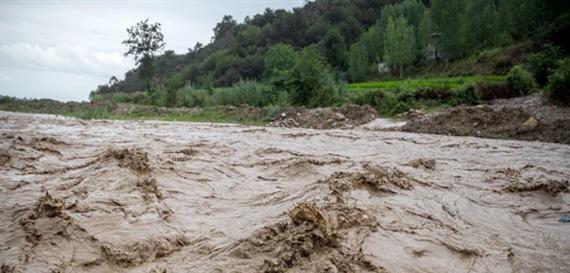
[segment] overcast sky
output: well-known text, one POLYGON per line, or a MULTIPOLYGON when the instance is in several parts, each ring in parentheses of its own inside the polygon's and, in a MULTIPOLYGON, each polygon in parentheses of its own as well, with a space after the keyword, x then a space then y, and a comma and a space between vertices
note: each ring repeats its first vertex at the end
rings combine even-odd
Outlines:
POLYGON ((126 28, 145 18, 161 23, 167 49, 171 49, 178 53, 184 53, 198 41, 206 45, 213 35, 213 27, 225 15, 230 14, 241 23, 245 16, 263 12, 266 7, 289 9, 303 5, 304 0, 228 0, 112 1, 108 0, 74 1, 14 1, 0 0, 0 95, 34 98, 50 98, 64 101, 77 100, 88 100, 89 92, 95 89, 98 84, 106 83, 113 74, 122 79, 125 72, 134 66, 133 58, 124 58, 122 54, 126 48, 120 42, 126 38, 126 28))

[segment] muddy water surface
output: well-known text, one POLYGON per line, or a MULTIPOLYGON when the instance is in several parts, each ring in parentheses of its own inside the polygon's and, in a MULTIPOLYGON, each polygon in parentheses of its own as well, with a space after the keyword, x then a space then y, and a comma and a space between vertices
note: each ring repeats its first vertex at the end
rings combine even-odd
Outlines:
POLYGON ((570 213, 569 179, 570 175, 570 145, 441 136, 362 130, 317 130, 250 127, 235 125, 154 122, 84 121, 47 116, 2 113, 0 120, 0 272, 570 272, 570 223, 561 223, 558 219, 570 213))

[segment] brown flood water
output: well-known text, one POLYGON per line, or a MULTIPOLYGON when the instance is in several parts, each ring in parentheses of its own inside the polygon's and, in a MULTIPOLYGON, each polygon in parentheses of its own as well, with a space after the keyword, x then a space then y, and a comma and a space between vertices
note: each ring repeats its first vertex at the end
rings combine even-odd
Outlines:
POLYGON ((570 175, 570 145, 443 136, 395 132, 376 132, 362 129, 319 131, 315 130, 250 127, 234 125, 159 122, 83 121, 58 117, 0 112, 0 272, 396 272, 570 272, 570 223, 561 223, 558 219, 570 213, 569 179, 570 175))

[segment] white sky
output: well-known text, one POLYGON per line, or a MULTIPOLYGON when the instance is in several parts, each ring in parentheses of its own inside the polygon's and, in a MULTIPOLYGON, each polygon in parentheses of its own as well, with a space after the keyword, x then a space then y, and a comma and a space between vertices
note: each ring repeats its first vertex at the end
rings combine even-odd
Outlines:
POLYGON ((160 1, 156 0, 122 1, 101 0, 79 1, 12 1, 0 0, 0 95, 33 98, 50 98, 64 101, 77 100, 88 100, 89 92, 95 89, 97 85, 106 83, 112 75, 123 78, 125 72, 134 67, 133 58, 124 58, 122 54, 126 48, 120 43, 126 38, 126 28, 145 18, 161 23, 167 49, 171 49, 179 53, 184 53, 199 41, 204 44, 208 43, 213 35, 213 27, 225 15, 231 15, 240 23, 246 16, 264 12, 265 7, 289 9, 303 5, 304 0, 180 0, 160 1))

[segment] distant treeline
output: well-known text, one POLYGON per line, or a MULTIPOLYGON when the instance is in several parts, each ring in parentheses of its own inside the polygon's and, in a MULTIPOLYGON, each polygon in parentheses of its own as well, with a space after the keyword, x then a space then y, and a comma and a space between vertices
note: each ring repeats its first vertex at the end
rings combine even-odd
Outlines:
MULTIPOLYGON (((443 64, 466 57, 485 49, 508 46, 521 41, 530 41, 537 48, 544 43, 556 44, 567 55, 570 19, 569 0, 406 0, 315 0, 291 11, 266 9, 264 13, 245 18, 244 23, 238 23, 230 16, 225 16, 215 27, 211 43, 204 45, 198 43, 185 54, 175 54, 171 49, 153 59, 154 76, 152 80, 154 86, 166 85, 173 80, 199 88, 208 88, 233 85, 241 80, 257 80, 269 82, 275 71, 268 71, 268 62, 283 66, 280 62, 278 52, 286 52, 290 48, 300 55, 308 49, 312 53, 303 56, 319 58, 336 80, 351 82, 366 80, 377 76, 379 68, 386 67, 397 75, 436 63, 443 64), (267 56, 273 47, 273 54, 269 61, 267 56)), ((126 73, 124 80, 117 81, 114 77, 109 84, 99 86, 96 93, 129 92, 144 90, 145 81, 138 74, 138 67, 126 73)))

